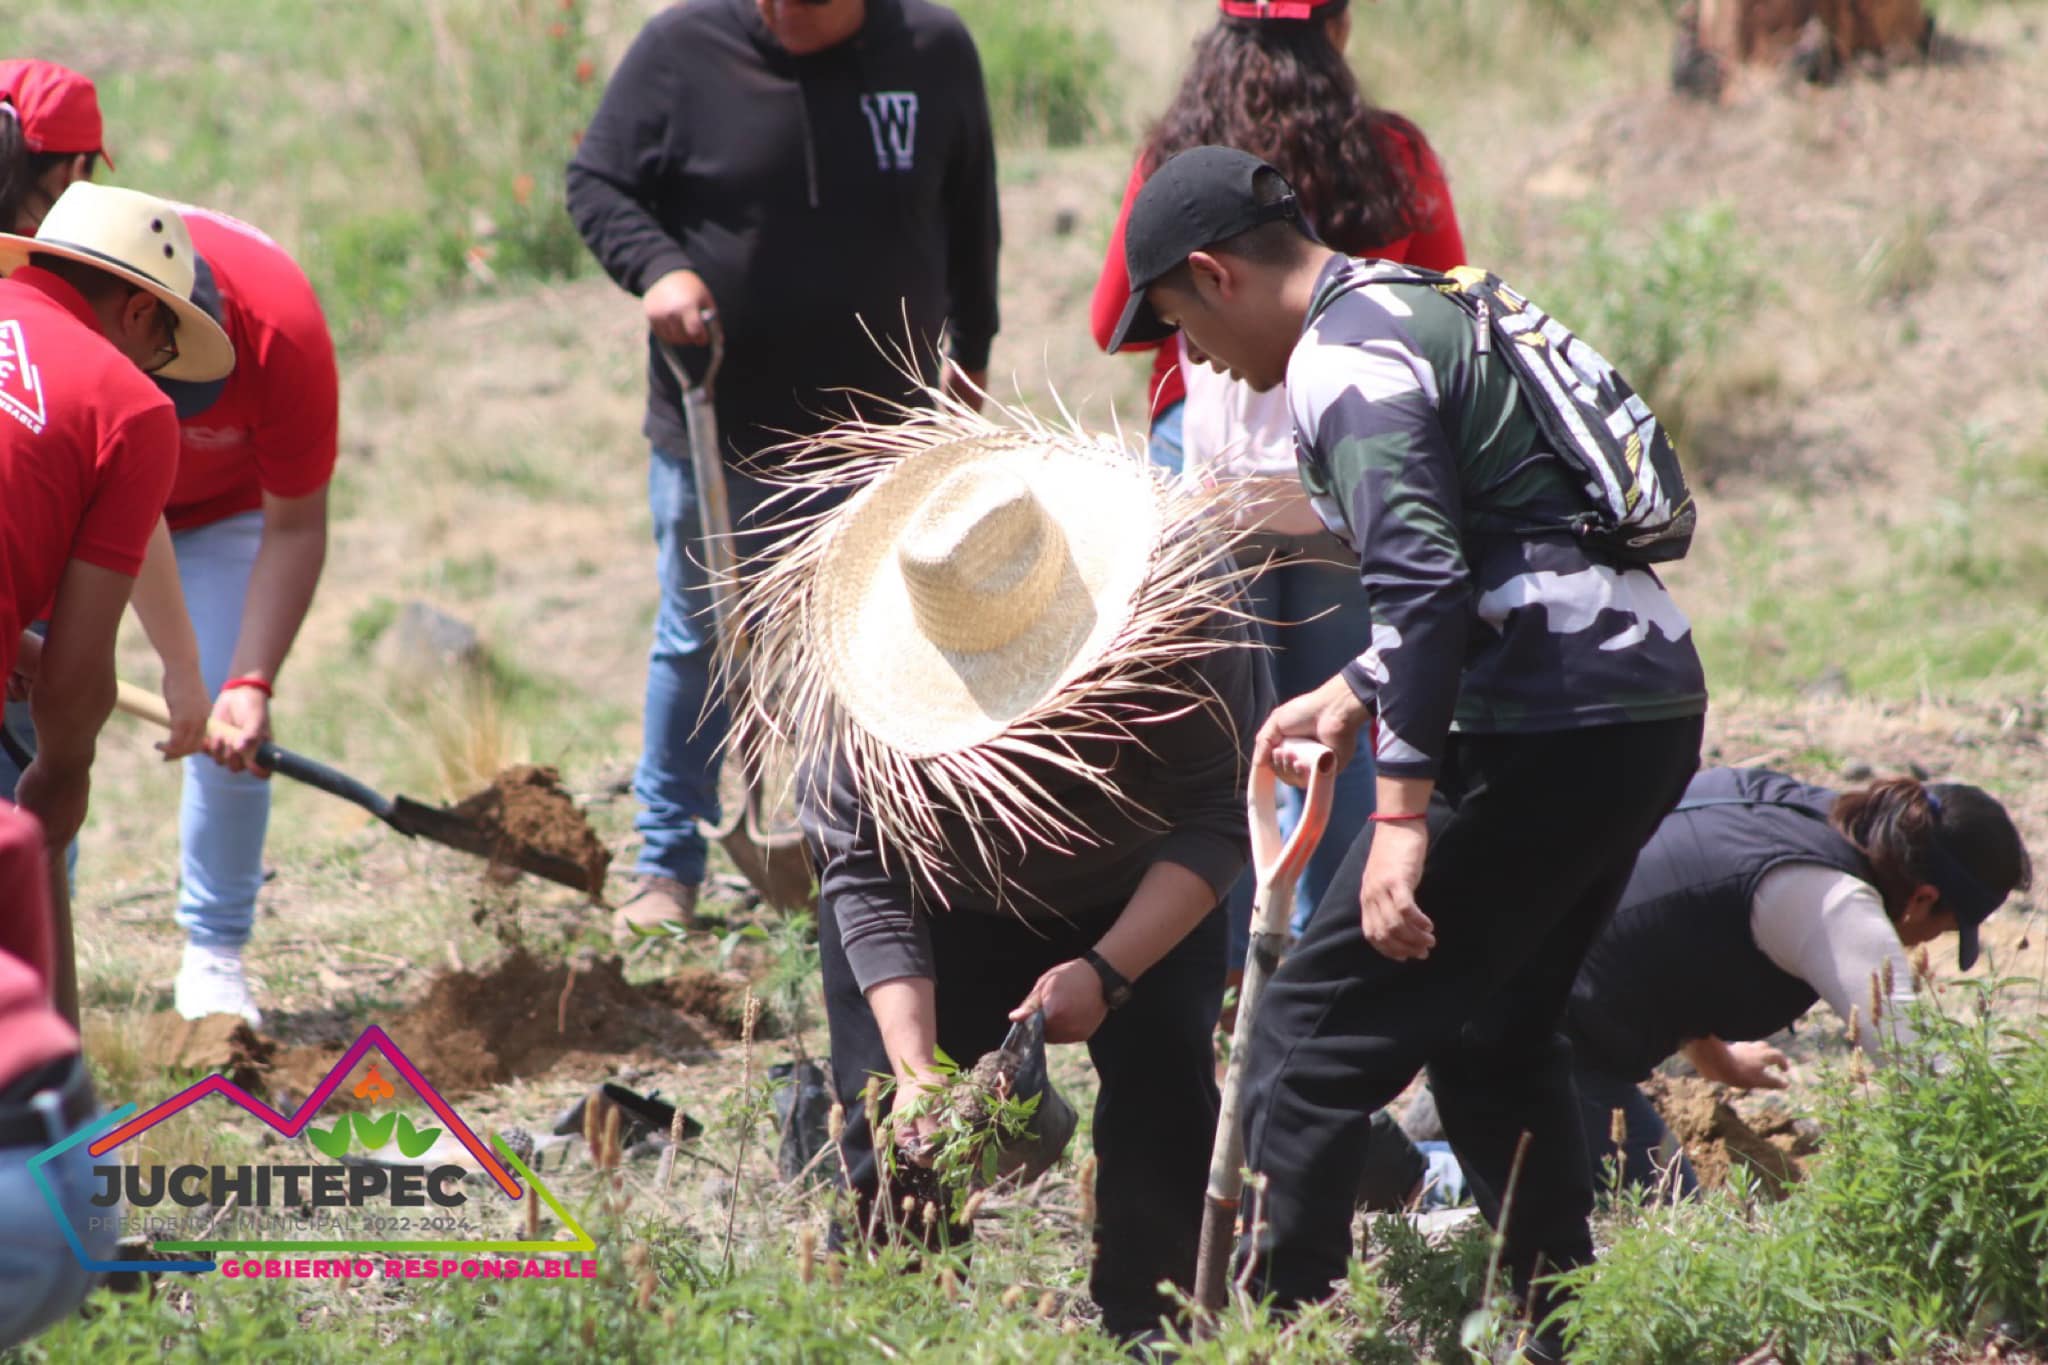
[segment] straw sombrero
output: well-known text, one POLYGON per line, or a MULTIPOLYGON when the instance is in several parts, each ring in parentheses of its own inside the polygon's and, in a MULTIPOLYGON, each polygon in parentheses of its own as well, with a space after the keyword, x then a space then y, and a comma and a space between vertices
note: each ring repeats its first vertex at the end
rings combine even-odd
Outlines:
POLYGON ((65 189, 45 216, 35 237, 0 232, 0 275, 6 275, 28 263, 31 253, 81 262, 145 290, 167 305, 179 320, 175 340, 179 355, 155 374, 164 379, 206 382, 227 376, 234 367, 234 347, 218 323, 192 300, 196 257, 188 229, 173 204, 135 191, 79 180, 65 189))
POLYGON ((1049 770, 1113 791, 1106 768, 1076 752, 1081 737, 1139 739, 1143 727, 1215 700, 1185 662, 1250 639, 1216 618, 1243 618, 1231 521, 1217 512, 1218 494, 1178 483, 1111 441, 1042 425, 1024 413, 998 408, 999 423, 933 394, 934 407, 904 412, 897 423, 852 422, 795 447, 773 477, 795 495, 835 486, 855 490, 838 508, 766 528, 776 544, 745 572, 739 599, 752 683, 735 705, 734 742, 759 770, 771 745, 792 745, 819 782, 842 764, 886 852, 902 853, 942 901, 960 851, 944 845, 940 817, 963 817, 988 869, 1000 838, 1068 847, 1090 841, 1045 788, 1049 770))

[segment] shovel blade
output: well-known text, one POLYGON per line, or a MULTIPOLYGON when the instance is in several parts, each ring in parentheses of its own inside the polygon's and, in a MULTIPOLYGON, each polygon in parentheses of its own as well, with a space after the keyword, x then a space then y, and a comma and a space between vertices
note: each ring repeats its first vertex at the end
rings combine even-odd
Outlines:
POLYGON ((440 807, 429 806, 403 796, 394 796, 386 822, 401 832, 549 880, 596 896, 602 888, 591 886, 589 871, 581 863, 526 846, 440 807))

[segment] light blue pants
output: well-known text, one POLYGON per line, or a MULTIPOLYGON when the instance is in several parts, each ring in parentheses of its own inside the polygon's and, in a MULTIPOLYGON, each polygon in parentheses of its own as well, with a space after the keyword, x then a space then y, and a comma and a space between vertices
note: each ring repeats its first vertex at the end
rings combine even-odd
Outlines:
MULTIPOLYGON (((263 853, 271 800, 270 782, 250 775, 233 773, 201 753, 185 758, 180 818, 181 858, 177 920, 194 944, 210 947, 239 947, 250 938, 257 896, 263 880, 263 853)), ((202 676, 209 695, 216 696, 227 678, 239 635, 251 573, 261 541, 264 517, 257 510, 172 534, 179 576, 198 643, 202 676)))
POLYGON ((1150 462, 1176 475, 1182 472, 1184 464, 1183 423, 1185 400, 1181 400, 1168 407, 1154 419, 1150 429, 1147 451, 1150 462))
MULTIPOLYGON (((100 1277, 85 1269, 64 1236, 63 1226, 33 1178, 28 1162, 46 1145, 0 1149, 0 1263, 0 1352, 26 1341, 74 1311, 100 1277)), ((117 1237, 110 1220, 121 1211, 96 1208, 90 1201, 98 1186, 92 1172, 94 1161, 82 1143, 42 1166, 43 1171, 90 1257, 101 1261, 113 1258, 117 1237)), ((53 1108, 47 1111, 48 1143, 60 1142, 72 1132, 53 1108)), ((39 1109, 55 1097, 46 1093, 37 1103, 39 1109)))
MULTIPOLYGON (((720 818, 719 776, 729 717, 713 678, 716 631, 705 565, 695 477, 688 458, 656 447, 651 454, 648 488, 661 589, 644 697, 643 749, 632 784, 639 810, 634 824, 643 841, 635 870, 642 875, 661 875, 693 887, 704 879, 707 849, 696 822, 720 818)), ((736 531, 744 529, 772 489, 727 467, 727 506, 736 531)), ((759 548, 759 538, 739 534, 735 544, 742 561, 759 548)))
MULTIPOLYGON (((1284 702, 1323 685, 1362 651, 1371 636, 1367 603, 1355 569, 1321 562, 1296 560, 1270 567, 1251 582, 1249 608, 1260 620, 1258 636, 1269 648, 1277 699, 1284 702)), ((1362 742, 1350 763, 1336 775, 1328 827, 1298 882, 1290 923, 1299 935, 1373 809, 1376 797, 1372 756, 1362 742)), ((1249 868, 1225 901, 1232 928, 1231 966, 1244 962, 1255 884, 1249 868)), ((1279 816, 1283 832, 1291 831, 1299 817, 1302 796, 1297 788, 1280 784, 1279 816)))

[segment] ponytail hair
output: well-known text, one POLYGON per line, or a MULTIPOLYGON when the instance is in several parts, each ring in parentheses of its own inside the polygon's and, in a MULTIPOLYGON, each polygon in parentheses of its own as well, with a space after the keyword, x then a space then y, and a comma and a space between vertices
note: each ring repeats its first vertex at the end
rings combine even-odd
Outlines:
MULTIPOLYGON (((1945 900, 1955 899, 1950 884, 1960 875, 1996 905, 2012 892, 2031 886, 2031 862, 2023 842, 2006 809, 1985 791, 1967 784, 1945 783, 1926 786, 1911 778, 1885 779, 1838 796, 1830 812, 1830 824, 1856 847, 1871 864, 1876 885, 1890 916, 1896 920, 1917 888, 1928 883, 1943 889, 1945 900)), ((1949 906, 1962 917, 1967 907, 1949 906)))
POLYGON ((0 95, 0 232, 14 232, 28 196, 37 181, 18 111, 6 95, 0 95))

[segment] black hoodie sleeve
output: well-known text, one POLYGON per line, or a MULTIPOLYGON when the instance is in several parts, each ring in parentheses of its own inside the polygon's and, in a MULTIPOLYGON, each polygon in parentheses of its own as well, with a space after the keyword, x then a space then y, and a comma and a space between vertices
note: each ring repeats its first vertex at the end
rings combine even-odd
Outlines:
POLYGON ((963 30, 959 69, 966 105, 966 123, 948 171, 945 202, 949 206, 948 243, 951 351, 956 363, 977 372, 988 368, 993 337, 998 330, 998 258, 1000 235, 995 147, 982 68, 973 41, 963 30))
POLYGON ((684 38, 659 18, 643 27, 614 74, 567 170, 567 208, 582 238, 613 281, 637 296, 665 274, 694 267, 687 253, 663 228, 652 209, 676 133, 673 115, 682 105, 684 38))

